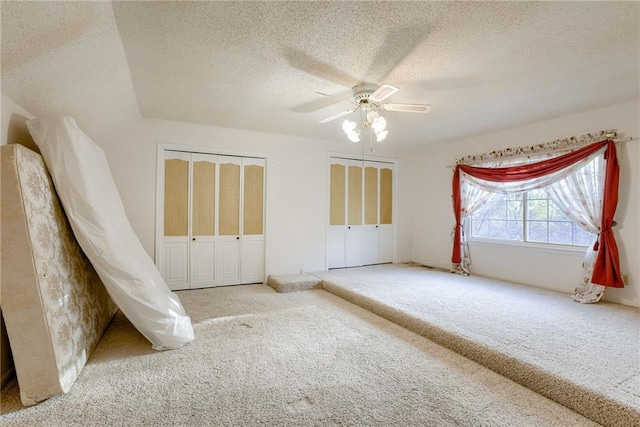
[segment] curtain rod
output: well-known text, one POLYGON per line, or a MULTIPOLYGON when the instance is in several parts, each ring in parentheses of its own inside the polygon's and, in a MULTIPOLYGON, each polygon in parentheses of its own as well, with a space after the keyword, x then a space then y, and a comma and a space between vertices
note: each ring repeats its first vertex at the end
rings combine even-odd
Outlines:
MULTIPOLYGON (((637 141, 640 140, 640 137, 622 137, 618 138, 613 138, 613 141, 617 144, 625 142, 637 141)), ((555 149, 555 150, 545 150, 538 152, 534 153, 537 154, 544 154, 552 152, 561 151, 570 151, 568 150, 555 149)), ((456 164, 451 164, 446 166, 446 168, 452 169, 456 167, 458 165, 456 164)), ((527 157, 526 156, 526 155, 522 155, 524 156, 515 156, 509 158, 527 157)))

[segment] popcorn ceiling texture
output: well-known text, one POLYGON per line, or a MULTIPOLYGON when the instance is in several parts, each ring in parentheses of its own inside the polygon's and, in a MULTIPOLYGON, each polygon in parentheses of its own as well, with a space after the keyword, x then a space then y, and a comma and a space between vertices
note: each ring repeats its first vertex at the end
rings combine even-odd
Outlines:
POLYGON ((140 116, 327 139, 343 138, 339 124, 319 125, 316 121, 346 108, 335 99, 318 95, 315 91, 348 98, 352 86, 362 82, 396 84, 401 90, 388 101, 433 104, 433 111, 427 115, 387 112, 391 142, 408 144, 452 139, 485 133, 627 101, 638 97, 640 4, 636 2, 167 2, 4 2, 2 9, 2 92, 34 115, 62 113, 76 117, 83 128, 95 133, 140 116))
POLYGON ((87 134, 94 136, 124 125, 141 117, 125 53, 110 2, 2 2, 2 93, 36 117, 44 115, 72 115, 87 134))

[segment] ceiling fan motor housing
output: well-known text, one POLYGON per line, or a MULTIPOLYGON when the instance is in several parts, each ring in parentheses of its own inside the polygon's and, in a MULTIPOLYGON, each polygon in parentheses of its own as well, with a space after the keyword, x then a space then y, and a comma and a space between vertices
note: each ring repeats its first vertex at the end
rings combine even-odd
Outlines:
POLYGON ((378 86, 374 84, 362 84, 353 87, 352 92, 353 90, 353 103, 356 104, 370 104, 368 103, 374 104, 369 99, 370 95, 378 89, 378 86))

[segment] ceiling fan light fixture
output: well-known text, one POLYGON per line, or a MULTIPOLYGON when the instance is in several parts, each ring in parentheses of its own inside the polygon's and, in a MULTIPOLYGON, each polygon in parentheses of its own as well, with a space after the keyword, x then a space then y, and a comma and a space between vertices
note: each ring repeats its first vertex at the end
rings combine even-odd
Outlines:
POLYGON ((345 120, 343 123, 342 128, 345 133, 349 139, 351 141, 355 143, 359 142, 360 129, 358 129, 358 124, 354 121, 345 120))
POLYGON ((359 110, 361 122, 346 120, 342 123, 342 128, 349 140, 355 143, 359 142, 362 129, 369 129, 371 142, 375 133, 377 143, 385 140, 388 135, 386 119, 380 115, 380 110, 402 112, 427 113, 431 110, 431 106, 427 104, 413 104, 383 103, 382 101, 400 90, 396 87, 388 84, 377 85, 365 83, 352 87, 353 96, 350 101, 354 106, 350 109, 323 119, 319 123, 327 123, 359 110))
POLYGON ((347 136, 350 141, 354 143, 358 143, 360 140, 360 132, 358 131, 353 131, 355 132, 348 133, 347 136))
POLYGON ((346 119, 343 123, 342 128, 344 132, 348 134, 349 133, 355 131, 358 125, 357 126, 357 122, 346 119))
POLYGON ((371 120, 371 127, 374 131, 377 134, 383 131, 385 131, 387 122, 386 123, 386 119, 384 119, 384 117, 378 115, 372 122, 371 120))

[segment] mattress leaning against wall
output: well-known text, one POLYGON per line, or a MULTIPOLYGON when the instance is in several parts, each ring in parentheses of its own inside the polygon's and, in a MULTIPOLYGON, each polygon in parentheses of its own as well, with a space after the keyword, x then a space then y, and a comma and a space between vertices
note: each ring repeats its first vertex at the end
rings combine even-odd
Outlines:
POLYGON ((104 151, 79 129, 74 118, 63 116, 46 116, 26 121, 27 126, 42 155, 49 170, 57 192, 78 242, 101 278, 110 296, 129 320, 151 343, 155 350, 177 349, 193 341, 194 337, 193 327, 177 295, 171 292, 154 263, 143 247, 130 224, 109 167, 104 151))
POLYGON ((107 293, 97 274, 77 243, 56 194, 50 177, 40 155, 20 145, 14 144, 0 147, 2 188, 1 229, 2 243, 1 274, 2 310, 12 350, 22 403, 31 405, 48 398, 69 391, 117 309, 107 293))

